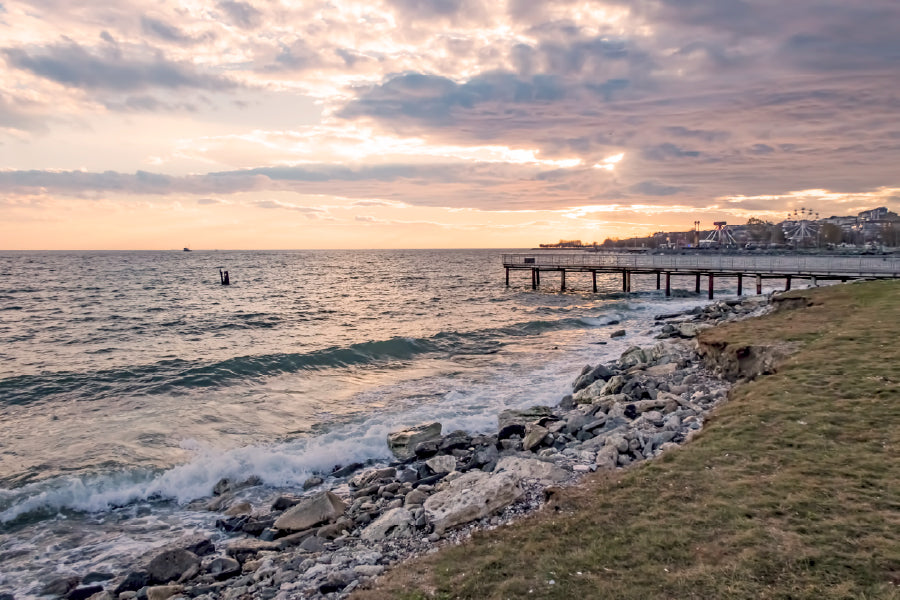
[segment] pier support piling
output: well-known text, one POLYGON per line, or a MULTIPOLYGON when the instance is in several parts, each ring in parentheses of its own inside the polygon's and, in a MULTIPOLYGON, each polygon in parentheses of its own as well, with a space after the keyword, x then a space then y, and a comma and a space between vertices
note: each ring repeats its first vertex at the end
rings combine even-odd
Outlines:
POLYGON ((701 274, 697 272, 696 276, 695 287, 695 293, 699 294, 700 292, 700 284, 701 274))
POLYGON ((532 269, 532 288, 533 290, 537 289, 537 269, 533 268, 532 269))
POLYGON ((791 288, 792 276, 787 274, 786 278, 785 291, 789 291, 791 288))
POLYGON ((566 291, 566 273, 565 269, 560 270, 561 274, 561 278, 560 289, 561 293, 566 291))
POLYGON ((594 293, 597 293, 597 272, 595 271, 591 271, 592 277, 592 289, 594 293))
POLYGON ((656 273, 656 289, 659 290, 661 289, 661 274, 658 270, 656 273))
POLYGON ((623 269, 622 274, 622 290, 623 292, 627 292, 629 291, 628 286, 629 281, 628 280, 628 271, 623 269))
POLYGON ((509 287, 510 283, 509 279, 510 277, 510 271, 509 267, 506 267, 505 270, 506 283, 506 287, 509 287))
POLYGON ((670 272, 666 272, 665 283, 665 294, 668 298, 671 294, 671 274, 670 272))
POLYGON ((817 278, 816 276, 812 276, 811 279, 811 287, 817 287, 817 278))
POLYGON ((741 296, 742 294, 742 274, 738 274, 737 277, 737 296, 741 296))
POLYGON ((711 301, 714 297, 714 276, 711 272, 708 275, 708 297, 711 301))
POLYGON ((762 278, 760 274, 756 274, 756 294, 759 295, 762 293, 762 278))

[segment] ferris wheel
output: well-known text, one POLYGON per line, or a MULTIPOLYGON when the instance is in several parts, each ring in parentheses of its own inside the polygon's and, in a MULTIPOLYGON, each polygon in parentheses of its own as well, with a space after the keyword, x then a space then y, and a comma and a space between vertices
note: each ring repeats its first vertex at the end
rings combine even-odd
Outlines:
POLYGON ((817 240, 820 228, 817 222, 819 218, 819 213, 801 206, 799 210, 795 209, 792 214, 788 212, 788 217, 784 227, 787 240, 797 246, 812 244, 817 240))

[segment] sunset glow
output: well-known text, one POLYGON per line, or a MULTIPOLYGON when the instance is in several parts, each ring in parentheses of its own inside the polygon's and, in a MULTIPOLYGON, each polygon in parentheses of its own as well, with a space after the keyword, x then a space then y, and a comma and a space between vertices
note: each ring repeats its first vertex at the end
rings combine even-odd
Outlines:
POLYGON ((667 0, 588 2, 502 2, 385 0, 287 3, 221 0, 56 3, 42 0, 1 0, 0 5, 0 249, 32 249, 303 248, 378 247, 527 247, 563 238, 590 241, 692 227, 693 221, 776 219, 801 206, 813 206, 821 215, 850 214, 878 206, 900 209, 896 115, 900 6, 891 0, 851 4, 829 0, 789 3, 686 4, 667 0))

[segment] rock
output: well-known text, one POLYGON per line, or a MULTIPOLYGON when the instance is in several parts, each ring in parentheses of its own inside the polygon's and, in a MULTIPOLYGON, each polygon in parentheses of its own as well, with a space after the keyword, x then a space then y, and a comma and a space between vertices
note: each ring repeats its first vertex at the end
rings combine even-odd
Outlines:
POLYGON ((261 551, 273 551, 281 549, 281 544, 278 542, 270 542, 254 539, 240 539, 226 547, 226 553, 240 562, 245 562, 250 556, 254 556, 261 551))
POLYGON ((346 477, 354 473, 363 467, 363 463, 355 462, 345 466, 337 465, 332 472, 331 476, 338 478, 346 477))
POLYGON ((410 511, 404 508, 396 508, 386 512, 363 530, 359 536, 363 540, 373 542, 410 536, 413 529, 412 524, 414 520, 410 511))
POLYGON ((323 478, 318 476, 313 476, 304 481, 303 486, 303 490, 308 490, 324 483, 323 478))
POLYGON ((527 432, 523 441, 523 450, 527 451, 531 451, 535 448, 540 445, 549 432, 547 428, 536 425, 530 425, 526 427, 527 432))
POLYGON ((576 412, 570 415, 566 423, 564 431, 569 434, 572 435, 576 434, 584 425, 592 420, 592 417, 579 412, 576 412))
POLYGON ((156 583, 163 584, 179 579, 186 573, 191 570, 199 567, 200 561, 199 557, 192 552, 182 549, 174 549, 163 551, 151 560, 146 569, 151 583, 156 583))
POLYGON ((283 511, 299 503, 303 499, 290 496, 281 495, 276 498, 271 507, 271 510, 276 511, 283 511))
POLYGON ((498 416, 498 439, 506 439, 514 435, 524 437, 526 433, 526 425, 537 422, 541 419, 552 415, 552 411, 549 407, 543 406, 536 406, 523 410, 504 410, 498 416))
POLYGON ((78 587, 72 590, 65 596, 67 600, 86 600, 103 591, 103 587, 99 585, 91 585, 84 587, 78 587))
POLYGON ((574 395, 568 394, 561 399, 558 406, 560 410, 570 410, 575 407, 574 395))
POLYGON ((313 553, 321 552, 325 550, 324 542, 317 536, 309 536, 300 543, 298 547, 308 552, 313 553))
POLYGON ((282 514, 274 523, 274 528, 282 530, 295 531, 301 531, 336 519, 344 513, 347 507, 341 499, 330 491, 324 491, 305 499, 282 514))
POLYGON ((69 592, 77 587, 80 581, 79 577, 75 575, 69 575, 52 580, 42 588, 41 595, 66 596, 69 592))
POLYGON ((123 581, 114 589, 113 593, 117 598, 122 592, 136 591, 146 586, 150 583, 150 579, 149 574, 145 571, 133 571, 128 573, 123 581))
POLYGON ((353 521, 345 517, 341 517, 334 523, 320 527, 316 532, 316 536, 323 539, 333 540, 343 535, 347 532, 351 531, 354 527, 353 521))
POLYGON ((494 444, 477 447, 473 457, 473 466, 480 467, 494 463, 499 459, 499 452, 494 444))
POLYGON ((605 469, 615 469, 619 453, 616 447, 612 445, 605 445, 598 451, 595 462, 598 468, 605 469))
POLYGON ((210 562, 207 567, 206 572, 218 580, 224 580, 240 574, 241 572, 241 564, 236 560, 229 557, 219 557, 210 562))
POLYGON ((513 503, 523 495, 517 478, 509 473, 496 473, 492 475, 481 471, 471 471, 449 483, 447 487, 428 498, 424 505, 427 517, 433 523, 435 533, 441 534, 449 528, 487 516, 513 503))
POLYGON ((222 478, 215 484, 212 491, 214 495, 218 496, 230 491, 233 489, 233 485, 232 481, 226 478, 222 478))
POLYGON ((355 574, 360 577, 373 578, 383 573, 385 569, 384 565, 379 565, 359 565, 354 567, 355 574))
POLYGON ((393 479, 397 474, 396 468, 390 467, 388 468, 374 469, 366 471, 357 475, 351 479, 349 483, 351 487, 359 489, 368 486, 374 482, 382 480, 393 479))
POLYGON ((445 455, 439 455, 441 456, 436 456, 425 461, 425 464, 435 473, 448 473, 454 471, 456 468, 456 460, 453 456, 445 455))
POLYGON ((509 456, 500 459, 494 472, 498 474, 504 472, 512 475, 516 480, 523 479, 533 479, 547 485, 564 481, 569 478, 569 472, 551 463, 537 459, 509 456))
POLYGON ((155 586, 147 588, 147 600, 166 600, 169 598, 178 594, 184 590, 183 586, 177 585, 170 585, 166 586, 155 586))
POLYGON ((677 325, 677 334, 683 338, 693 338, 697 336, 699 332, 712 326, 707 324, 681 323, 677 325))
POLYGON ((230 507, 226 510, 224 514, 228 516, 239 516, 250 515, 252 512, 252 506, 247 502, 240 502, 230 507))
POLYGON ((86 574, 82 579, 80 584, 85 585, 107 581, 114 578, 114 576, 112 573, 93 571, 86 574))
MULTIPOLYGON (((107 590, 102 591, 98 592, 88 598, 88 600, 117 600, 113 596, 111 592, 107 590)), ((0 595, 0 600, 4 600, 1 593, 0 595)), ((7 600, 13 600, 11 597, 7 600)))
POLYGON ((12 593, 0 592, 0 600, 15 600, 15 598, 13 594, 12 593))
POLYGON ((439 439, 441 434, 442 425, 436 421, 431 423, 423 424, 405 430, 389 433, 387 439, 387 444, 392 453, 400 460, 406 460, 414 456, 416 446, 422 442, 439 439))
POLYGON ((599 393, 599 396, 612 395, 619 393, 625 385, 625 379, 620 375, 615 375, 604 384, 599 393))
POLYGON ((649 367, 645 370, 646 374, 652 377, 662 377, 674 374, 678 369, 678 364, 672 362, 649 367))
POLYGON ((649 362, 649 358, 644 350, 636 346, 632 346, 622 353, 618 361, 619 366, 624 369, 627 369, 636 365, 649 362))
POLYGON ((605 380, 612 376, 612 372, 608 368, 601 364, 593 368, 587 367, 587 371, 584 371, 575 382, 573 385, 573 392, 577 392, 598 380, 601 379, 605 380))
POLYGON ((418 489, 414 489, 407 494, 404 501, 405 506, 412 506, 421 505, 428 499, 428 495, 418 489))
POLYGON ((626 331, 627 330, 621 329, 613 331, 610 335, 610 338, 615 338, 622 337, 626 335, 626 331))

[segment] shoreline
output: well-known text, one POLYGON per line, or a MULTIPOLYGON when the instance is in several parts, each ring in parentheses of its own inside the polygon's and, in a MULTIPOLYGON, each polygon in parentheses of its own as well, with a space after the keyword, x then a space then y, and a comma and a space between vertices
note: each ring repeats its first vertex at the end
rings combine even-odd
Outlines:
POLYGON ((616 362, 583 368, 572 391, 558 406, 500 413, 497 434, 471 436, 463 432, 435 433, 435 427, 394 450, 406 458, 381 469, 355 464, 331 474, 345 482, 325 490, 319 477, 307 482, 314 494, 300 497, 279 497, 269 506, 232 502, 237 485, 222 480, 213 498, 196 502, 194 507, 222 512, 219 528, 237 535, 214 544, 208 539, 179 540, 146 556, 128 573, 64 577, 46 584, 45 595, 80 599, 181 598, 343 598, 358 587, 364 587, 393 564, 464 540, 475 530, 496 528, 541 507, 546 488, 577 484, 581 475, 601 469, 612 469, 649 459, 690 440, 702 427, 705 414, 726 400, 731 384, 716 377, 703 365, 692 340, 703 327, 762 314, 771 309, 767 296, 711 304, 683 313, 657 316, 660 342, 651 348, 629 347, 616 362), (474 510, 468 499, 478 496, 490 500, 489 509, 474 510))

